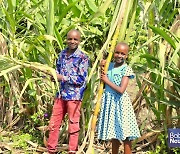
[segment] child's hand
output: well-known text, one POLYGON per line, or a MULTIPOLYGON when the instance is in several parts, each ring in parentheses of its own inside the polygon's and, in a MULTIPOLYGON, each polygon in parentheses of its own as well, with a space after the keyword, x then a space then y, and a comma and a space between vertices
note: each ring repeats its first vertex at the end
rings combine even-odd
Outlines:
POLYGON ((101 59, 100 66, 101 68, 105 66, 106 62, 107 61, 103 59, 102 61, 101 59))
MULTIPOLYGON (((57 73, 56 76, 57 74, 57 80, 60 81, 63 79, 63 76, 57 73)), ((52 82, 55 82, 55 80, 53 76, 50 77, 52 78, 50 78, 52 82)))
POLYGON ((101 80, 105 83, 107 83, 109 80, 106 73, 105 74, 104 69, 102 69, 101 72, 101 80))
POLYGON ((63 76, 62 75, 57 73, 57 80, 59 81, 63 80, 63 76))

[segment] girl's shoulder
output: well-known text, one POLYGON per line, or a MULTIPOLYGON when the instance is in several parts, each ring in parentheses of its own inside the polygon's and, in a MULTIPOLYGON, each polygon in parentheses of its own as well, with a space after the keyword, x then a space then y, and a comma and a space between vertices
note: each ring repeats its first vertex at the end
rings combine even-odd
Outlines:
POLYGON ((134 78, 135 76, 134 72, 133 71, 132 67, 130 67, 130 66, 126 64, 126 67, 124 76, 128 76, 130 78, 134 78))
POLYGON ((126 70, 132 70, 132 67, 127 64, 125 64, 126 66, 126 70))
POLYGON ((135 75, 131 67, 125 63, 126 64, 124 64, 121 66, 117 68, 114 68, 113 70, 115 74, 121 74, 123 76, 127 76, 131 79, 135 77, 135 75))
POLYGON ((109 68, 114 66, 114 62, 110 62, 109 67, 109 68))
POLYGON ((109 64, 108 70, 112 70, 114 66, 114 64, 115 63, 111 62, 109 64))

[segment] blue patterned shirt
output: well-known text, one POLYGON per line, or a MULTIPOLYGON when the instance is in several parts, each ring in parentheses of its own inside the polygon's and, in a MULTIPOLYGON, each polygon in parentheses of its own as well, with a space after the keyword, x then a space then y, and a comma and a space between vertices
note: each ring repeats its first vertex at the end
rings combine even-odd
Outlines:
POLYGON ((89 61, 87 56, 81 51, 78 49, 72 54, 68 56, 67 55, 67 48, 61 52, 57 61, 56 72, 59 74, 63 75, 63 79, 64 80, 60 81, 60 93, 58 92, 57 96, 62 98, 64 100, 82 100, 84 89, 85 91, 86 85, 86 80, 88 73, 88 65, 89 61))

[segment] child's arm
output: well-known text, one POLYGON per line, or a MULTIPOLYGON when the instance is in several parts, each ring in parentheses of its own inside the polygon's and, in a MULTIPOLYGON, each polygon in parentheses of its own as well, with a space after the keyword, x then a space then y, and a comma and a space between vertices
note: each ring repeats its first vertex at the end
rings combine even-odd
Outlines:
POLYGON ((88 72, 89 60, 87 56, 83 57, 81 62, 78 67, 78 71, 75 73, 78 73, 73 75, 71 74, 67 74, 67 76, 63 76, 62 74, 59 74, 60 70, 59 71, 60 65, 60 63, 61 55, 60 55, 57 62, 56 66, 57 70, 56 68, 57 77, 58 81, 66 82, 70 84, 79 85, 85 84, 84 83, 87 77, 88 72))
MULTIPOLYGON (((63 79, 63 75, 60 74, 60 72, 61 60, 62 56, 61 53, 60 53, 56 63, 56 71, 57 79, 58 81, 62 81, 63 79)), ((51 79, 54 81, 54 78, 51 79)))
POLYGON ((70 84, 79 86, 83 85, 87 77, 88 73, 89 60, 88 57, 84 57, 78 67, 78 69, 76 73, 77 74, 67 74, 67 76, 62 76, 64 75, 59 74, 59 71, 55 71, 57 72, 57 77, 58 81, 66 82, 70 84))
POLYGON ((101 80, 106 84, 116 91, 122 94, 123 94, 126 89, 128 84, 129 78, 128 76, 124 76, 122 79, 121 84, 122 85, 118 86, 109 80, 107 76, 103 71, 101 74, 101 80))
MULTIPOLYGON (((61 74, 56 73, 57 77, 57 80, 60 81, 64 78, 63 77, 61 74)), ((53 76, 51 74, 50 80, 54 82, 55 82, 55 80, 53 76)))

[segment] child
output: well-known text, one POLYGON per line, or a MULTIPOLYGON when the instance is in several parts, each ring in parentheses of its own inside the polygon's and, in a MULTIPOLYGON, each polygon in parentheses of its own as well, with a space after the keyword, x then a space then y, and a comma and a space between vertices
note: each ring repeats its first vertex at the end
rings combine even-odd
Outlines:
POLYGON ((121 139, 124 143, 124 154, 131 154, 131 140, 132 140, 139 137, 140 135, 133 108, 129 97, 126 91, 129 79, 134 78, 134 75, 131 68, 125 63, 126 58, 127 58, 129 47, 126 43, 121 43, 116 44, 118 45, 115 47, 114 58, 115 63, 110 63, 107 75, 104 72, 105 59, 101 63, 101 79, 105 84, 105 90, 103 95, 101 109, 99 117, 98 130, 98 139, 105 140, 111 140, 112 142, 112 154, 118 154, 121 139))
POLYGON ((60 92, 58 93, 54 103, 52 114, 49 125, 49 136, 47 145, 48 151, 51 154, 57 153, 56 152, 56 148, 58 141, 59 133, 59 129, 61 125, 61 123, 66 113, 68 113, 69 121, 69 125, 68 129, 69 135, 69 149, 68 147, 69 154, 75 154, 78 149, 78 139, 80 127, 79 128, 80 110, 83 94, 86 87, 86 79, 88 72, 88 58, 78 47, 78 46, 80 42, 80 32, 76 30, 70 30, 67 35, 67 45, 68 47, 61 52, 58 59, 56 68, 58 81, 60 82, 60 92))

